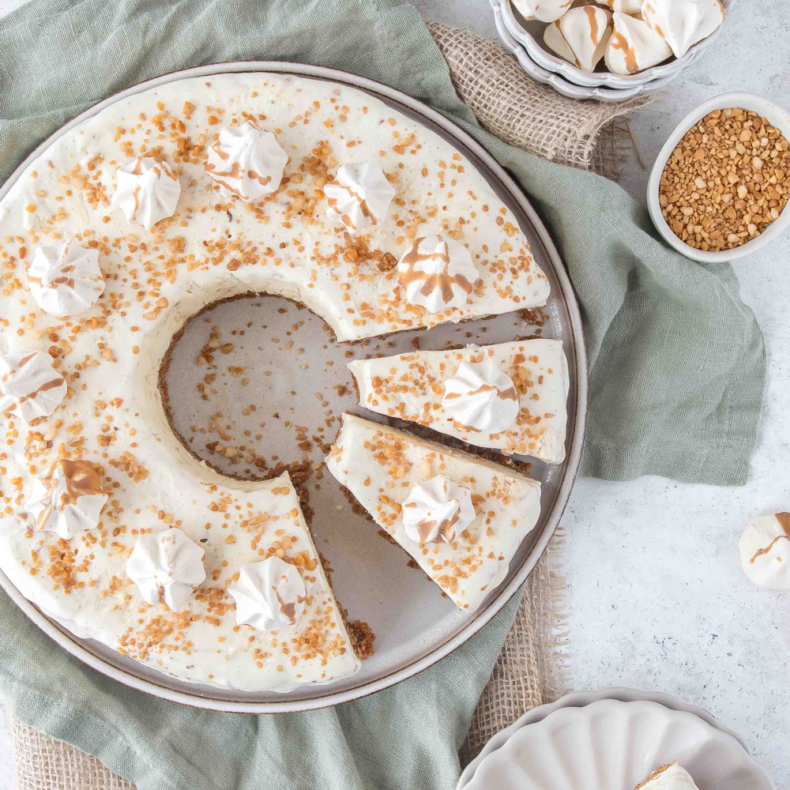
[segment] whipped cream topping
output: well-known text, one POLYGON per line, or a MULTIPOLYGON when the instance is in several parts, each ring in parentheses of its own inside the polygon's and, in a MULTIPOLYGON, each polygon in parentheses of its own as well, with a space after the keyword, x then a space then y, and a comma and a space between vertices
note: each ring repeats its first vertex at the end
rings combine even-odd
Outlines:
POLYGON ((639 790, 698 790, 697 786, 688 772, 676 763, 675 763, 659 769, 650 776, 650 777, 644 784, 640 785, 639 790))
POLYGON ((64 377, 53 368, 53 359, 49 353, 40 351, 22 351, 0 356, 0 414, 17 414, 28 424, 50 416, 62 402, 67 392, 67 385, 64 377))
POLYGON ((241 566, 237 580, 227 590, 236 602, 236 623, 250 625, 260 631, 275 631, 295 624, 304 612, 307 594, 304 582, 297 567, 273 555, 264 561, 241 566))
POLYGON ((656 65, 671 57, 672 51, 665 40, 641 19, 621 13, 614 13, 613 18, 614 29, 605 51, 605 63, 610 72, 624 75, 633 74, 656 65))
POLYGON ((412 540, 421 544, 440 542, 453 543, 459 534, 473 522, 476 516, 470 490, 458 485, 443 474, 439 474, 424 482, 414 484, 402 506, 403 523, 407 536, 412 540))
POLYGON ((177 176, 166 163, 151 156, 141 156, 128 162, 117 170, 117 186, 111 201, 121 208, 129 221, 138 223, 149 230, 161 220, 173 216, 182 190, 177 176))
POLYGON ((279 188, 289 157, 278 143, 274 133, 263 130, 249 122, 237 127, 221 127, 218 138, 208 149, 208 159, 204 170, 220 187, 220 192, 227 197, 238 197, 245 201, 253 201, 272 193, 279 188))
POLYGON ((45 475, 35 479, 31 497, 25 505, 27 512, 34 518, 36 530, 55 532, 63 539, 69 539, 82 530, 95 529, 98 525, 101 512, 109 497, 102 486, 98 470, 95 464, 82 460, 58 459, 45 475))
POLYGON ((330 219, 339 221, 351 232, 382 223, 386 218, 390 203, 395 195, 395 191, 378 164, 374 163, 346 164, 339 168, 335 181, 324 186, 324 193, 327 199, 327 213, 330 219))
POLYGON ((689 48, 714 32, 724 21, 724 10, 719 0, 645 0, 642 7, 642 14, 646 23, 667 42, 675 56, 679 58, 685 55, 689 48))
POLYGON ((527 20, 534 19, 543 22, 553 22, 561 17, 571 5, 574 0, 513 0, 515 6, 521 15, 527 20))
POLYGON ((105 289, 105 281, 98 262, 98 250, 84 247, 73 239, 60 246, 44 246, 37 248, 27 274, 28 283, 34 298, 41 309, 50 314, 60 318, 76 315, 83 312, 95 304, 105 289))
POLYGON ((749 523, 739 541, 739 552, 743 571, 752 583, 762 588, 776 590, 790 590, 790 513, 781 512, 776 514, 759 516, 749 523))
POLYGON ((126 566, 126 573, 138 587, 144 600, 152 606, 162 602, 172 610, 180 609, 188 601, 196 587, 205 581, 206 574, 203 562, 204 550, 190 539, 177 527, 158 533, 149 533, 139 536, 126 566))
POLYGON ((489 433, 498 433, 512 427, 519 413, 520 405, 518 393, 512 380, 488 357, 476 363, 461 361, 453 376, 445 380, 445 390, 442 400, 442 405, 456 422, 468 428, 489 433))
POLYGON ((405 290, 407 300, 412 304, 424 307, 431 313, 438 313, 454 308, 462 308, 466 303, 479 274, 466 247, 457 241, 436 234, 425 237, 417 238, 409 249, 403 253, 397 265, 399 280, 405 290))
POLYGON ((610 10, 637 16, 641 14, 642 4, 642 0, 595 0, 602 5, 606 5, 610 10))
POLYGON ((593 72, 603 56, 612 31, 612 16, 609 11, 593 6, 585 6, 570 9, 558 20, 544 30, 544 41, 548 47, 561 57, 573 63, 584 71, 593 72))

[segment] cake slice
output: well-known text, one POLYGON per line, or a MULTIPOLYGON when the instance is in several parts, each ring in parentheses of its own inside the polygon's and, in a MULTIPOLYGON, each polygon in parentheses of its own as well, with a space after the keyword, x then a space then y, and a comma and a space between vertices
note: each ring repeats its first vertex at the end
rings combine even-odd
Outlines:
POLYGON ((646 781, 636 787, 635 790, 698 790, 697 786, 687 771, 676 763, 665 765, 653 772, 646 781))
POLYGON ((568 367, 561 341, 550 339, 535 339, 444 351, 414 351, 396 356, 354 361, 348 365, 356 381, 362 406, 384 415, 414 422, 480 447, 497 449, 507 454, 529 455, 549 463, 560 463, 564 460, 567 416, 566 404, 569 386, 568 367))
POLYGON ((470 611, 477 609, 486 597, 506 576, 510 561, 525 535, 534 528, 540 513, 540 483, 501 466, 346 413, 342 428, 326 460, 327 468, 350 492, 380 526, 402 546, 460 609, 470 611))

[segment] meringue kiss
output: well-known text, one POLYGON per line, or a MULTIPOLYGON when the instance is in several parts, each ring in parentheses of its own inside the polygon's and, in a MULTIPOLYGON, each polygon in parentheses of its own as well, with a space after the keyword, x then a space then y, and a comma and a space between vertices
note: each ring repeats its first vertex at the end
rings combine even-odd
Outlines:
POLYGON ((173 215, 180 197, 181 187, 177 176, 166 163, 148 155, 131 160, 117 170, 117 186, 111 201, 120 207, 130 222, 135 222, 150 230, 158 222, 173 215))
POLYGON ((296 567, 275 556, 260 562, 242 565, 239 570, 238 580, 229 586, 228 591, 236 603, 236 621, 238 625, 245 624, 263 631, 273 631, 295 624, 305 609, 306 589, 301 575, 296 567))
POLYGON ((215 142, 208 149, 208 158, 205 168, 206 173, 219 185, 221 193, 228 197, 237 197, 245 201, 253 201, 272 193, 279 188, 289 157, 278 143, 274 134, 248 122, 238 127, 222 127, 215 142))
POLYGON ((454 308, 459 309, 465 306, 479 274, 466 247, 457 241, 437 235, 417 238, 412 245, 401 257, 397 265, 399 280, 405 290, 407 300, 412 304, 424 307, 431 313, 437 313, 454 308))
POLYGON ((95 464, 84 460, 73 460, 61 458, 52 465, 46 475, 35 479, 31 499, 24 505, 35 521, 35 525, 38 530, 54 532, 64 539, 70 539, 77 532, 98 527, 101 512, 109 497, 102 487, 99 471, 95 464))
POLYGON ((328 184, 323 189, 328 202, 327 213, 330 219, 340 221, 350 232, 381 223, 386 217, 390 204, 396 192, 377 163, 345 164, 339 168, 335 181, 328 184))
POLYGON ((28 283, 32 294, 39 307, 47 313, 61 318, 76 315, 85 311, 95 304, 105 289, 104 278, 98 263, 98 250, 84 247, 73 239, 60 246, 44 246, 37 248, 27 274, 28 283))
POLYGON ((40 419, 49 417, 66 397, 67 385, 63 376, 53 368, 53 359, 49 353, 41 351, 16 352, 0 357, 0 414, 17 414, 28 424, 40 419))
POLYGON ((459 534, 473 522, 476 516, 470 490, 455 483, 445 475, 439 474, 422 483, 415 484, 402 505, 402 519, 407 536, 412 540, 421 544, 443 541, 447 543, 453 543, 459 534))
POLYGON ((138 587, 144 600, 152 605, 164 602, 172 611, 181 608, 191 596, 195 588, 205 580, 206 574, 203 562, 204 550, 190 539, 179 528, 172 528, 162 532, 146 534, 139 536, 126 566, 126 573, 138 587))
POLYGON ((516 420, 520 409, 519 397, 513 382, 491 359, 487 358, 480 362, 470 363, 462 360, 453 376, 444 382, 445 390, 442 400, 442 407, 461 425, 471 429, 488 433, 498 433, 512 427, 516 420))

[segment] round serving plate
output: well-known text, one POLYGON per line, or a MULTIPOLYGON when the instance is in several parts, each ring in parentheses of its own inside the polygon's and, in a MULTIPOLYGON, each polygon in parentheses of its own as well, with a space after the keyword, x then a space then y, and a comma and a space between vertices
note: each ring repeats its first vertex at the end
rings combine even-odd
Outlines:
POLYGON ((743 786, 755 790, 775 790, 774 784, 737 735, 720 724, 707 712, 664 694, 641 692, 624 688, 612 688, 598 691, 573 693, 555 702, 529 711, 515 723, 492 738, 480 754, 464 771, 456 790, 475 790, 554 787, 555 778, 563 776, 563 788, 608 787, 629 790, 639 784, 656 768, 676 760, 690 771, 701 790, 740 790, 743 786))
MULTIPOLYGON (((414 570, 407 568, 401 551, 379 537, 369 523, 352 530, 347 512, 332 519, 316 519, 312 534, 334 566, 333 588, 351 618, 367 621, 376 635, 375 653, 355 676, 331 684, 302 688, 285 694, 241 692, 180 681, 121 655, 97 641, 79 639, 29 602, 1 571, 0 583, 25 614, 58 644, 91 667, 128 686, 175 702, 229 712, 270 713, 302 711, 347 702, 391 686, 424 670, 463 644, 495 616, 519 589, 549 543, 568 500, 579 463, 583 438, 587 397, 587 374, 580 312, 570 282, 557 251, 539 217, 516 183, 481 145, 439 113, 403 93, 376 82, 334 69, 271 60, 208 65, 163 75, 120 92, 83 112, 42 143, 0 188, 1 200, 27 166, 57 139, 108 106, 135 95, 177 81, 232 73, 269 72, 339 83, 366 92, 441 136, 469 159, 516 218, 530 242, 535 259, 551 282, 551 297, 544 311, 546 319, 542 335, 562 339, 569 365, 568 426, 565 463, 551 467, 531 459, 531 475, 542 482, 541 516, 534 530, 525 538, 511 563, 508 576, 473 615, 460 612, 431 582, 414 583, 414 570)), ((502 342, 515 337, 516 313, 463 325, 473 336, 465 342, 502 342), (481 322, 486 324, 484 339, 473 331, 481 322)), ((441 326, 421 336, 431 338, 441 326)))

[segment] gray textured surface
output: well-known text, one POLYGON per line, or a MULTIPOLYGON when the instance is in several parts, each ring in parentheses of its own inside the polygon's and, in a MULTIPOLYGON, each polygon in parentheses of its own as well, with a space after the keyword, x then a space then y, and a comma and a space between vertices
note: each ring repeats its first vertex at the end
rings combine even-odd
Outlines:
MULTIPOLYGON (((766 249, 735 264, 745 301, 754 309, 766 337, 769 361, 765 411, 749 484, 740 490, 686 485, 651 477, 623 485, 585 479, 578 482, 563 524, 568 528, 567 573, 570 587, 571 629, 574 689, 621 685, 668 692, 707 709, 741 734, 781 788, 790 786, 790 748, 785 735, 790 727, 790 693, 787 681, 790 663, 790 594, 760 592, 742 577, 736 550, 737 537, 750 516, 760 511, 790 508, 790 488, 787 455, 790 444, 790 411, 785 407, 790 375, 790 317, 783 294, 790 292, 790 233, 766 249)), ((634 116, 631 126, 640 157, 633 152, 623 167, 622 184, 642 201, 648 167, 674 126, 698 103, 722 92, 741 90, 759 93, 790 109, 790 4, 785 0, 743 0, 706 56, 674 82, 666 94, 634 116)), ((425 17, 466 27, 492 39, 497 37, 488 0, 412 0, 425 17)), ((0 717, 0 790, 12 788, 10 739, 0 717)), ((0 15, 21 4, 20 0, 0 0, 0 15)))

